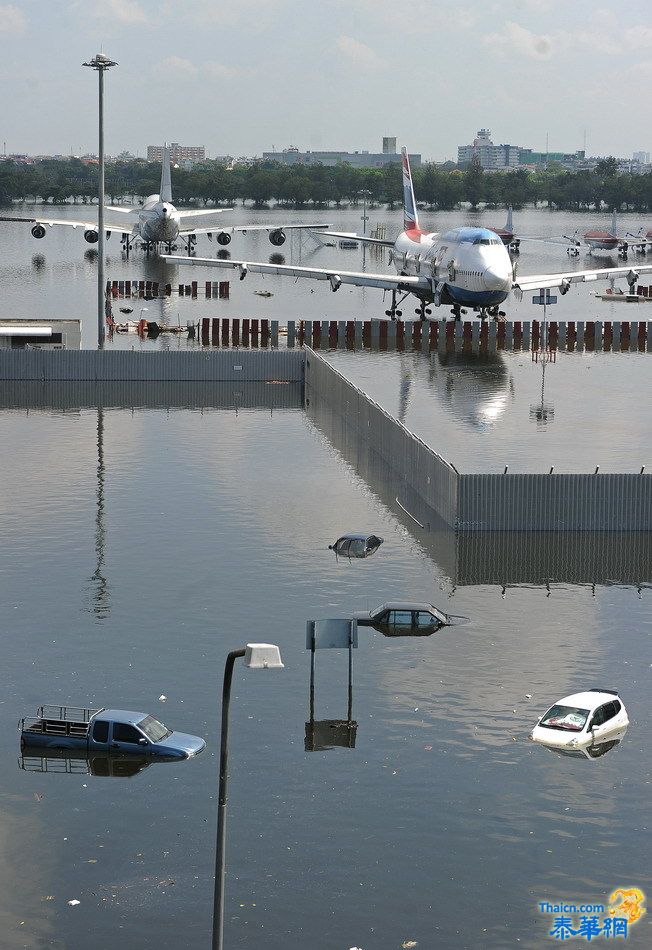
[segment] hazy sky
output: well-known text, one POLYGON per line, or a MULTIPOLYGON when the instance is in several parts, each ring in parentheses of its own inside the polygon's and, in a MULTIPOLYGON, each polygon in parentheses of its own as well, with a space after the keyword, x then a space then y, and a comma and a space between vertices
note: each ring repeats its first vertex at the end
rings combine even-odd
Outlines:
POLYGON ((114 154, 125 148, 142 155, 147 145, 167 141, 204 145, 210 154, 252 155, 293 145, 303 149, 380 150, 383 134, 394 135, 411 150, 437 160, 456 157, 457 144, 469 143, 482 125, 492 130, 493 141, 544 149, 548 131, 550 151, 582 149, 585 129, 588 153, 630 156, 635 149, 652 150, 652 126, 649 99, 652 82, 652 13, 649 0, 626 0, 603 7, 599 0, 355 0, 17 0, 0 4, 0 77, 2 92, 0 139, 9 152, 45 153, 96 150, 97 79, 80 65, 101 48, 120 63, 107 77, 106 150, 114 154))

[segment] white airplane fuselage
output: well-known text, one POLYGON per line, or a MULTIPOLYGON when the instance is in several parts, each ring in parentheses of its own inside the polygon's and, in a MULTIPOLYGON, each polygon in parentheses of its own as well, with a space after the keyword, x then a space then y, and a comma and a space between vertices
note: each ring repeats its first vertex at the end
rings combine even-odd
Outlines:
POLYGON ((441 302, 481 308, 497 306, 506 299, 512 287, 513 271, 508 251, 500 238, 490 229, 473 227, 461 227, 442 232, 423 232, 417 228, 403 231, 397 238, 392 253, 393 262, 399 274, 422 277, 432 282, 435 299, 441 302))
POLYGON ((148 196, 138 212, 138 222, 135 229, 140 238, 145 242, 158 243, 172 243, 178 238, 180 227, 180 214, 171 202, 162 201, 159 194, 148 196))

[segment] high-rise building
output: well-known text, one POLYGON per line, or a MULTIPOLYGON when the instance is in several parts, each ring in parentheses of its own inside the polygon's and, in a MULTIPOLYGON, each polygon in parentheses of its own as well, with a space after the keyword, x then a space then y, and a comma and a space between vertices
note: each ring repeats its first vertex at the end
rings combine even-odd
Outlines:
MULTIPOLYGON (((205 160, 205 146, 185 146, 177 143, 173 143, 168 147, 170 154, 170 159, 172 163, 176 164, 200 162, 205 160)), ((163 158, 163 150, 164 146, 148 145, 147 150, 147 160, 151 162, 161 162, 163 158)))
POLYGON ((382 144, 382 150, 383 154, 396 154, 397 150, 397 137, 383 137, 382 144))
POLYGON ((464 146, 458 146, 458 165, 468 165, 476 158, 483 169, 492 170, 498 169, 515 168, 519 166, 520 147, 507 144, 496 145, 492 142, 490 130, 484 128, 479 130, 473 144, 464 146))
POLYGON ((650 152, 642 151, 638 151, 633 153, 633 161, 645 165, 650 164, 650 152))

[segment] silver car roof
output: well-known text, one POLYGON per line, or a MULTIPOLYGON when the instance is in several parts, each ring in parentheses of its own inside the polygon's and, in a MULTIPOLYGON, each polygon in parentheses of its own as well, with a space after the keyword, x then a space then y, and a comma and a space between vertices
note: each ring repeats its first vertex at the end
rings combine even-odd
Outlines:
POLYGON ((432 613, 438 617, 446 617, 445 613, 433 605, 428 603, 420 603, 408 601, 398 601, 394 602, 386 602, 374 611, 375 614, 385 610, 389 610, 424 611, 432 613))
POLYGON ((93 721, 100 720, 105 720, 114 721, 136 725, 143 721, 149 714, 147 713, 116 709, 105 709, 99 714, 93 717, 93 721))

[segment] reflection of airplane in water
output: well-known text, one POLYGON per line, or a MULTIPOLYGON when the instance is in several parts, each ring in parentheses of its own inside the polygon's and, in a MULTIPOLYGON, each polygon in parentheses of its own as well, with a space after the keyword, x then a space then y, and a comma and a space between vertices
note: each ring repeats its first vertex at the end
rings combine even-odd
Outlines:
MULTIPOLYGON (((626 267, 575 271, 553 274, 516 276, 507 248, 496 231, 485 228, 471 227, 453 228, 442 233, 425 231, 420 229, 407 151, 403 149, 404 226, 395 241, 358 235, 352 235, 360 243, 388 247, 396 270, 395 274, 343 271, 336 266, 329 269, 258 262, 216 260, 211 258, 170 258, 185 264, 235 269, 243 280, 248 272, 327 281, 334 292, 343 284, 377 288, 391 292, 391 305, 385 312, 391 319, 402 316, 401 303, 412 294, 419 302, 418 313, 422 321, 432 316, 431 306, 450 305, 457 319, 465 308, 473 309, 482 317, 499 317, 499 308, 513 290, 520 293, 531 290, 558 287, 561 294, 566 294, 573 283, 611 278, 626 278, 633 287, 639 275, 626 267)), ((350 233, 327 231, 330 236, 352 239, 350 233)), ((639 267, 638 271, 652 272, 651 264, 639 267)))
MULTIPOLYGON (((314 229, 327 228, 329 224, 299 224, 251 225, 220 227, 217 223, 206 226, 197 227, 192 223, 198 218, 208 218, 234 209, 177 209, 172 202, 172 193, 169 149, 164 147, 160 188, 159 193, 147 197, 141 207, 118 206, 106 207, 105 211, 138 216, 130 228, 119 225, 105 225, 107 238, 113 233, 120 233, 123 249, 128 252, 136 243, 148 250, 163 244, 170 253, 175 242, 179 239, 183 242, 188 254, 193 253, 197 235, 205 233, 210 240, 214 234, 219 245, 229 245, 235 232, 266 231, 273 246, 280 246, 285 243, 287 229, 314 229)), ((84 229, 84 239, 91 244, 97 243, 99 238, 96 222, 65 219, 5 217, 0 220, 32 223, 32 236, 38 239, 45 238, 46 227, 61 226, 84 229)))
MULTIPOLYGON (((474 428, 486 428, 496 423, 504 413, 513 394, 512 386, 502 355, 498 353, 452 353, 436 352, 427 362, 429 387, 438 397, 443 406, 459 421, 474 428)), ((406 424, 412 380, 418 366, 427 364, 418 353, 412 354, 413 360, 411 369, 407 361, 408 354, 399 354, 401 367, 397 418, 402 424, 406 424)))

